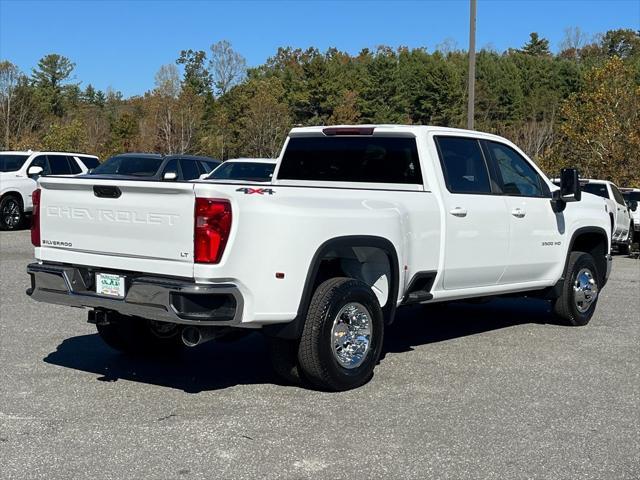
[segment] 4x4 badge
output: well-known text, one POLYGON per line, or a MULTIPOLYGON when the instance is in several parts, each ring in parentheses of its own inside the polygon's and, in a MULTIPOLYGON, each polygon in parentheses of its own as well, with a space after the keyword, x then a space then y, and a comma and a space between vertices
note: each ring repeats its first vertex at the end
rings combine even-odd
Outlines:
POLYGON ((263 195, 265 194, 272 195, 276 192, 269 188, 255 188, 241 187, 243 188, 239 188, 235 191, 239 192, 243 192, 245 194, 256 194, 263 195))

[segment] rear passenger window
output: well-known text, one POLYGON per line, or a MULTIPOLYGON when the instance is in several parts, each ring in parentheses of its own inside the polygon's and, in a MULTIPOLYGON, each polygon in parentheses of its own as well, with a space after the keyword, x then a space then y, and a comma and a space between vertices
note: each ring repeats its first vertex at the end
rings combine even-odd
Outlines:
POLYGON ((69 163, 70 168, 70 172, 73 174, 77 174, 82 173, 82 170, 78 164, 77 160, 73 157, 71 156, 67 156, 67 159, 69 163))
POLYGON ((491 189, 487 167, 478 139, 446 136, 439 136, 435 138, 444 172, 445 179, 448 190, 452 193, 491 193, 491 189))
POLYGON ((48 157, 51 173, 53 175, 67 175, 71 173, 71 170, 66 156, 58 155, 48 155, 48 157))
POLYGON ((199 178, 200 172, 194 160, 182 159, 180 161, 181 171, 182 169, 183 180, 190 180, 199 178))
POLYGON ((291 137, 288 143, 280 167, 278 178, 290 180, 308 180, 338 182, 388 183, 405 184, 423 184, 415 137, 379 137, 373 136, 349 137, 315 136, 313 137, 291 137))
POLYGON ((486 144, 495 162, 497 173, 502 181, 502 185, 503 193, 507 195, 519 196, 540 197, 545 196, 541 178, 529 162, 514 150, 508 146, 497 142, 487 141, 486 144))

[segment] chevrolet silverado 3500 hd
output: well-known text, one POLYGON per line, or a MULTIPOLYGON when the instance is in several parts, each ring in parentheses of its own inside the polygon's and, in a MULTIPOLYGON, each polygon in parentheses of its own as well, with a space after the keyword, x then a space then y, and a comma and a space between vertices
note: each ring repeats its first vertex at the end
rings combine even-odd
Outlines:
POLYGON ((581 193, 577 171, 564 169, 559 190, 521 150, 504 138, 479 132, 424 126, 372 125, 294 128, 289 134, 275 168, 272 184, 226 184, 208 180, 173 184, 112 179, 43 177, 35 194, 32 236, 37 261, 28 266, 32 284, 27 293, 35 300, 90 309, 89 318, 108 345, 127 353, 162 352, 254 328, 266 334, 275 371, 291 380, 302 379, 321 389, 343 390, 359 386, 370 378, 381 352, 385 326, 392 322, 398 306, 518 293, 551 299, 558 319, 569 325, 587 324, 610 272, 611 227, 601 198, 581 193))

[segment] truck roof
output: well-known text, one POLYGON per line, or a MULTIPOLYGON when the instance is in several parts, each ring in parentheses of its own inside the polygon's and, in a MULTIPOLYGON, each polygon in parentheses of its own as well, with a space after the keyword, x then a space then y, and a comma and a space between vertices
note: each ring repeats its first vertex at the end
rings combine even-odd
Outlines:
POLYGON ((504 140, 503 137, 479 131, 447 127, 424 125, 408 125, 386 124, 359 124, 355 125, 335 125, 295 127, 290 131, 290 136, 317 134, 321 134, 326 129, 374 129, 376 133, 410 133, 415 135, 430 132, 454 133, 462 135, 467 135, 480 136, 504 140))

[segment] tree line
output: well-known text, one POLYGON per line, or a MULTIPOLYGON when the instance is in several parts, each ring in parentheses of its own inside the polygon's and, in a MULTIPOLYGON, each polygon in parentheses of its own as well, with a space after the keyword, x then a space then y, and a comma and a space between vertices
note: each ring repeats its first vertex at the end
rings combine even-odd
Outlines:
MULTIPOLYGON (((322 52, 316 48, 281 48, 262 65, 248 69, 244 58, 226 41, 219 41, 206 50, 181 50, 174 64, 162 65, 155 76, 155 87, 143 95, 126 98, 116 90, 101 91, 73 80, 74 62, 63 56, 53 53, 43 57, 29 75, 7 60, 0 62, 0 142, 2 149, 38 149, 79 151, 96 154, 102 158, 128 151, 202 154, 224 159, 237 156, 276 157, 288 130, 295 125, 374 123, 426 124, 456 127, 465 127, 468 54, 447 41, 435 49, 379 46, 354 55, 332 48, 322 52)), ((567 29, 559 53, 551 54, 548 40, 532 32, 526 45, 501 52, 486 48, 477 53, 475 129, 504 135, 520 146, 551 175, 556 176, 563 166, 577 166, 585 177, 608 178, 622 185, 640 184, 640 32, 626 29, 612 30, 588 40, 578 28, 567 29)))

